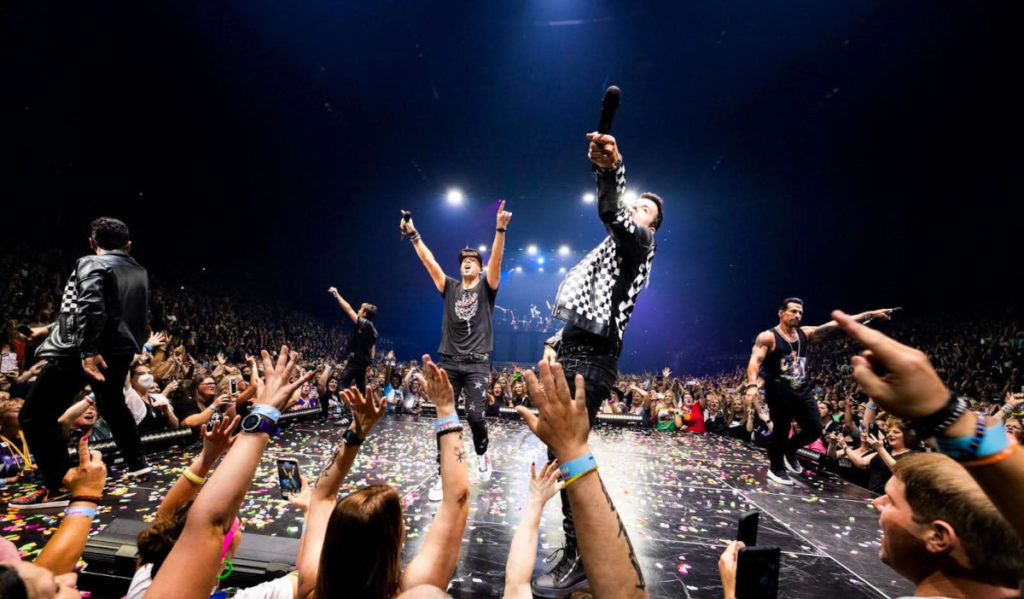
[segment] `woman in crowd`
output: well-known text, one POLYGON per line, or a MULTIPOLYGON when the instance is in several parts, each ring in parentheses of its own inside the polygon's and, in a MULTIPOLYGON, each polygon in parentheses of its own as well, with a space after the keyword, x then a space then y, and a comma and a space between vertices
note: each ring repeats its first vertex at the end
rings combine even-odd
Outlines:
POLYGON ((748 416, 753 417, 753 411, 748 409, 743 397, 738 395, 732 397, 725 411, 726 428, 724 434, 733 438, 745 441, 750 441, 752 430, 747 430, 748 416))
POLYGON ((500 412, 500 407, 507 406, 509 402, 508 396, 505 392, 504 383, 500 380, 494 380, 491 384, 487 392, 487 407, 485 412, 486 416, 493 417, 499 416, 500 412))
MULTIPOLYGON (((141 364, 134 364, 131 368, 125 389, 125 399, 132 413, 140 433, 154 432, 161 430, 178 428, 179 422, 165 393, 157 393, 156 384, 149 366, 141 364)), ((177 388, 178 382, 174 381, 167 386, 167 393, 173 392, 177 388)))
POLYGON ((855 459, 854 454, 846 454, 856 467, 868 470, 867 488, 875 493, 880 494, 884 493, 885 484, 891 476, 891 465, 918 449, 918 442, 906 421, 893 419, 885 430, 880 427, 878 436, 870 434, 865 435, 863 442, 875 453, 863 456, 855 459))
POLYGON ((212 420, 218 421, 222 418, 233 419, 236 414, 235 400, 227 394, 217 395, 217 381, 212 375, 204 374, 195 378, 193 382, 193 397, 185 400, 172 408, 179 418, 181 426, 196 428, 206 424, 212 420))
POLYGON ((512 391, 508 401, 508 407, 515 407, 521 405, 526 407, 530 407, 531 403, 526 391, 526 387, 523 379, 520 377, 513 381, 511 389, 512 391))
POLYGON ((18 420, 18 414, 23 403, 22 399, 11 399, 6 392, 0 392, 0 480, 5 485, 9 485, 27 481, 36 470, 26 441, 18 420))
POLYGON ((721 408, 721 403, 717 394, 710 394, 707 399, 707 408, 704 413, 704 420, 705 428, 708 432, 721 435, 726 433, 727 424, 724 412, 721 408))
POLYGON ((695 400, 694 395, 689 391, 685 391, 682 396, 682 405, 680 411, 682 422, 681 430, 694 433, 702 434, 706 432, 705 423, 703 412, 704 410, 703 399, 700 401, 695 400))

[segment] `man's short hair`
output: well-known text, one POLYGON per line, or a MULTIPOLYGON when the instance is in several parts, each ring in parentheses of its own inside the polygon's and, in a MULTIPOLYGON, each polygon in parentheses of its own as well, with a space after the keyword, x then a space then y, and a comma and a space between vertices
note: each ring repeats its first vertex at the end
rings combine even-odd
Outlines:
POLYGON ((114 218, 106 217, 101 217, 92 221, 91 226, 91 237, 99 247, 105 250, 125 249, 130 239, 128 227, 124 222, 114 218))
POLYGON ((803 300, 797 297, 788 297, 782 301, 779 310, 784 311, 788 310, 788 304, 792 303, 796 303, 802 307, 804 304, 803 300))
POLYGON ((658 210, 658 215, 651 225, 656 230, 658 230, 663 220, 663 199, 658 195, 651 192, 645 192, 639 195, 639 199, 646 199, 656 203, 658 210))
POLYGON ((960 465, 947 456, 935 453, 915 453, 900 460, 892 466, 892 474, 905 485, 905 495, 916 523, 927 524, 939 520, 948 523, 955 532, 967 558, 972 580, 1001 587, 1016 588, 1024 575, 1024 547, 1010 526, 968 472, 960 465))
POLYGON ((378 309, 375 305, 367 303, 362 304, 362 309, 364 312, 365 318, 372 321, 377 313, 378 309))
POLYGON ((459 265, 467 258, 471 258, 477 260, 482 270, 483 267, 482 257, 479 251, 471 248, 463 248, 459 253, 459 265))

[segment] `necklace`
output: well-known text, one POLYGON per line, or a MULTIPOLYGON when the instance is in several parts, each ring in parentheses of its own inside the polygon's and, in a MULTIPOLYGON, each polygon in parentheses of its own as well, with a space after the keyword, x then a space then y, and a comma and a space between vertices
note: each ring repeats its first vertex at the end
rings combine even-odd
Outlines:
POLYGON ((0 433, 0 439, 22 458, 24 465, 31 466, 32 462, 27 442, 22 431, 19 431, 18 436, 21 441, 22 447, 21 451, 10 439, 0 433))
MULTIPOLYGON (((791 354, 793 352, 793 344, 786 336, 777 325, 776 329, 781 337, 786 341, 789 346, 791 354)), ((794 355, 799 358, 800 346, 800 341, 799 332, 795 330, 796 334, 796 351, 794 355)))

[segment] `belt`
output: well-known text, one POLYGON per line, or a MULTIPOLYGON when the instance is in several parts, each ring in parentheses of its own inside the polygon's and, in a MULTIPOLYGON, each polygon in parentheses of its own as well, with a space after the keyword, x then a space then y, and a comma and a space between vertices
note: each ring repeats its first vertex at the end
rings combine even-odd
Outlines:
POLYGON ((558 349, 558 354, 560 359, 565 356, 579 356, 594 357, 605 356, 614 358, 618 356, 613 347, 602 347, 591 345, 574 345, 564 344, 558 349))
POLYGON ((485 353, 471 353, 469 354, 456 355, 448 354, 438 354, 442 361, 447 361, 457 363, 489 363, 489 354, 485 353))

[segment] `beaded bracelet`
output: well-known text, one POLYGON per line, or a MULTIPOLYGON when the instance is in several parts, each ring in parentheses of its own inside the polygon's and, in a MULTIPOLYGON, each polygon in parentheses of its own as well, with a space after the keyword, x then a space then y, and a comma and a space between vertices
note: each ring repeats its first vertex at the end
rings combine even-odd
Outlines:
POLYGON ((76 516, 88 516, 90 519, 94 518, 97 512, 97 508, 89 506, 70 506, 64 509, 64 518, 76 516))
POLYGON ((182 470, 182 476, 183 476, 190 481, 198 485, 202 485, 206 479, 200 476, 193 473, 190 469, 186 468, 182 470))

